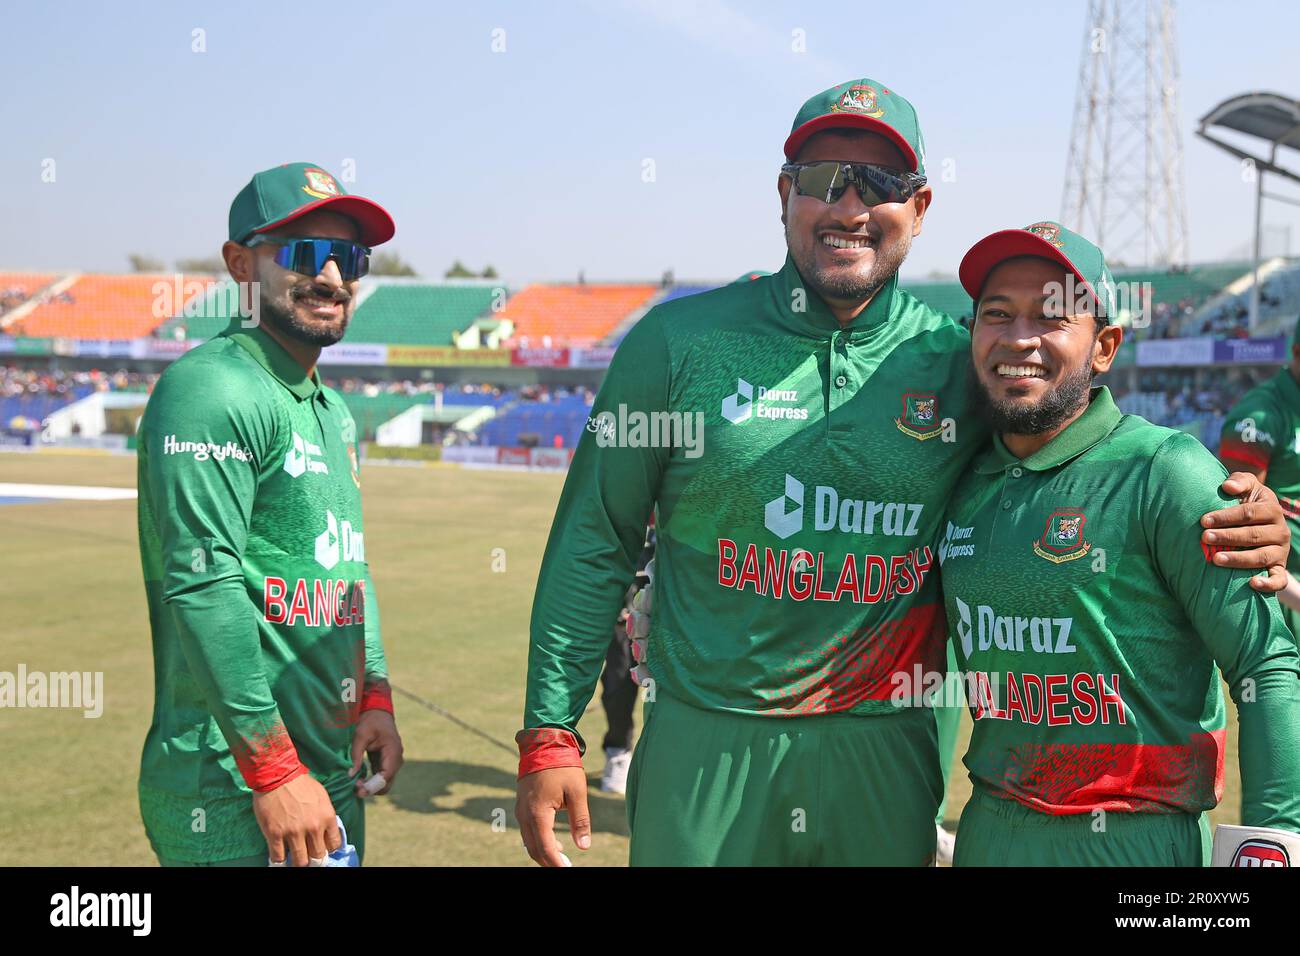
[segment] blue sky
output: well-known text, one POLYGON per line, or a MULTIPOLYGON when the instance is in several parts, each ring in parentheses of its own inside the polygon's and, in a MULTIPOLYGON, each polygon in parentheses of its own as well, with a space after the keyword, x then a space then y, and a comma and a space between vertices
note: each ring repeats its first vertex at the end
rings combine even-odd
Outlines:
MULTIPOLYGON (((387 205, 399 225, 392 247, 427 275, 440 275, 454 257, 516 280, 654 278, 671 266, 679 277, 727 278, 752 268, 777 268, 785 255, 774 185, 783 141, 800 103, 818 90, 864 75, 886 82, 918 106, 932 172, 951 159, 956 181, 936 183, 935 205, 904 269, 904 277, 954 269, 968 245, 991 230, 1058 216, 1087 4, 1083 0, 965 3, 793 4, 668 0, 448 4, 393 2, 229 3, 7 3, 0 20, 7 43, 0 65, 0 269, 124 270, 131 251, 164 259, 216 254, 225 235, 228 202, 255 170, 302 159, 340 173, 350 160, 357 176, 347 187, 387 205), (791 51, 794 30, 804 30, 806 52, 791 51), (642 181, 646 159, 654 161, 654 182, 642 181), (205 52, 194 52, 194 30, 202 30, 205 52), (55 182, 41 180, 52 158, 55 182)), ((1192 135, 1197 118, 1227 96, 1258 88, 1300 97, 1295 41, 1300 34, 1300 4, 1202 2, 1178 4, 1182 124, 1194 262, 1244 255, 1252 230, 1253 192, 1232 160, 1192 135)), ((1300 208, 1273 204, 1265 221, 1293 228, 1292 253, 1300 255, 1300 208)))

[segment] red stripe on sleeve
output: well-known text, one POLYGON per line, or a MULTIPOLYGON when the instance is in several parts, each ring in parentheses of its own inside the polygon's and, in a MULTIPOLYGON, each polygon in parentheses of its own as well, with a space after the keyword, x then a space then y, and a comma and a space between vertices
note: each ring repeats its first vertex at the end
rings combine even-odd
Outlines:
POLYGON ((1248 465, 1254 468, 1267 469, 1270 463, 1269 459, 1256 453, 1251 453, 1243 444, 1225 441, 1220 446, 1220 459, 1227 461, 1237 461, 1248 465))
POLYGON ((374 683, 367 683, 364 688, 360 708, 361 713, 370 710, 381 710, 393 715, 393 708, 391 687, 385 680, 374 683))
POLYGON ((576 737, 572 732, 557 728, 532 728, 519 731, 515 738, 520 751, 519 778, 539 770, 563 767, 582 767, 581 752, 576 737))

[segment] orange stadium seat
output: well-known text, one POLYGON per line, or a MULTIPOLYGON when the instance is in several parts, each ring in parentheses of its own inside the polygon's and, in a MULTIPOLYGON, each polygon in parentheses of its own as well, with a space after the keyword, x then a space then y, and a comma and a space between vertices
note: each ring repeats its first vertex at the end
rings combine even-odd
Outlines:
POLYGON ((14 290, 25 295, 30 295, 52 282, 57 277, 53 274, 41 273, 9 272, 0 272, 0 292, 14 290))
POLYGON ((26 305, 34 294, 56 280, 57 276, 53 274, 17 272, 0 272, 0 333, 4 333, 15 320, 5 321, 5 316, 17 309, 26 305))
POLYGON ((34 310, 15 322, 8 330, 10 334, 40 337, 63 337, 93 339, 130 339, 147 336, 166 319, 177 311, 172 300, 188 298, 183 287, 188 282, 212 282, 211 277, 164 275, 102 275, 84 274, 60 293, 37 305, 34 310))
POLYGON ((530 346, 541 346, 547 336, 555 347, 592 345, 612 331, 624 317, 645 304, 658 289, 655 285, 535 285, 526 286, 511 299, 497 317, 514 322, 514 339, 516 343, 526 338, 530 346))

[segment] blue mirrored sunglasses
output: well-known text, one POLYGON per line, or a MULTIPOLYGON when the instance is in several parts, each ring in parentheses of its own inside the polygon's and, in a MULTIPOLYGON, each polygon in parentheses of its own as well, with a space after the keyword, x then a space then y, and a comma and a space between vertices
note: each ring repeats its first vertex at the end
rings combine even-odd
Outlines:
POLYGON ((319 238, 295 238, 255 236, 245 244, 250 247, 264 244, 277 246, 274 261, 282 267, 312 278, 320 274, 330 260, 334 260, 344 281, 350 281, 365 276, 370 268, 370 247, 346 240, 319 238))

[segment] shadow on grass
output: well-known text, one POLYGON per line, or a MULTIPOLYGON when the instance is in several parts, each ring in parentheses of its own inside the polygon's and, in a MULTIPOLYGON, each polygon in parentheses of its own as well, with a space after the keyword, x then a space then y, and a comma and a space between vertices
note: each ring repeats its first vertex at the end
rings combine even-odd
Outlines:
MULTIPOLYGON (((509 830, 519 830, 514 815, 516 779, 514 774, 498 767, 453 761, 417 761, 405 762, 395 787, 386 798, 401 810, 432 814, 454 814, 479 823, 504 823, 509 830), (457 792, 467 788, 488 788, 493 793, 458 797, 457 792)), ((601 792, 599 774, 588 775, 588 804, 592 819, 592 833, 610 833, 629 836, 623 795, 601 792)), ((567 819, 562 813, 557 821, 556 831, 568 831, 567 819)))

